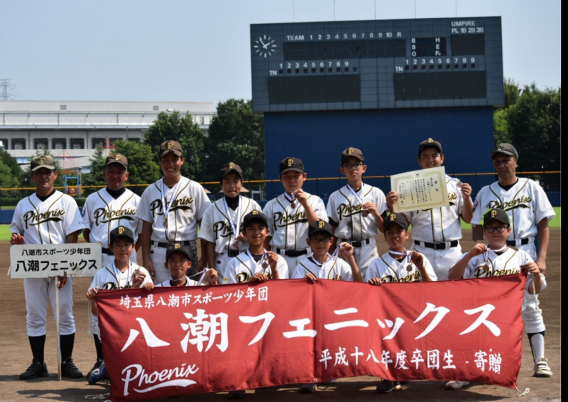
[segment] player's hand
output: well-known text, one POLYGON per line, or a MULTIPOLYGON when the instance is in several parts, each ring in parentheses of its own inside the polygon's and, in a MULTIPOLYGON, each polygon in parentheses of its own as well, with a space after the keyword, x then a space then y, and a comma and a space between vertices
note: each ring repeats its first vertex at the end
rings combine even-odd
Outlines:
POLYGON ((369 284, 378 286, 382 284, 382 282, 380 278, 371 278, 368 282, 369 284))
POLYGON ((86 292, 86 298, 88 299, 92 299, 96 297, 98 293, 99 289, 100 288, 96 287, 91 289, 86 292))
POLYGON ((280 279, 279 277, 279 273, 277 269, 277 267, 278 255, 275 253, 271 251, 266 251, 266 253, 271 270, 273 280, 274 279, 280 279))
POLYGON ((132 284, 133 288, 140 288, 142 285, 144 281, 146 274, 143 272, 139 270, 137 270, 133 273, 132 284))
POLYGON ((363 208, 369 212, 370 213, 374 215, 378 214, 377 208, 374 202, 368 201, 363 204, 363 208))
POLYGON ((218 285, 218 273, 215 269, 211 268, 209 268, 206 275, 208 279, 208 284, 211 285, 218 285))
POLYGON ((155 286, 154 285, 152 282, 148 282, 144 284, 143 283, 142 288, 149 292, 153 290, 155 286))
POLYGON ((483 254, 483 253, 488 251, 489 250, 486 244, 484 243, 477 243, 469 252, 470 257, 472 257, 483 254))
POLYGON ((345 259, 352 257, 353 257, 354 247, 350 244, 347 242, 341 242, 339 246, 340 249, 338 253, 338 256, 345 259))
POLYGON ((537 258, 535 262, 538 267, 540 271, 540 272, 544 274, 546 270, 546 263, 544 258, 537 258))
POLYGON ((459 186, 460 188, 464 199, 467 199, 471 197, 472 189, 470 185, 466 183, 461 183, 461 186, 459 186))
POLYGON ((313 284, 314 283, 316 283, 317 278, 311 273, 307 273, 305 276, 306 279, 313 284))
POLYGON ((143 267, 146 268, 150 275, 152 280, 154 280, 154 269, 153 264, 150 259, 143 259, 143 267))
MULTIPOLYGON (((246 238, 243 232, 242 232, 234 239, 239 242, 244 243, 246 242, 246 238)), ((238 244, 237 246, 233 246, 236 248, 238 248, 238 244)))
POLYGON ((62 289, 65 285, 67 281, 67 271, 66 273, 65 271, 63 276, 58 276, 57 283, 57 287, 60 289, 62 289))
POLYGON ((25 241, 23 236, 21 234, 17 233, 13 233, 11 236, 10 243, 12 245, 24 244, 25 241))
POLYGON ((415 250, 411 250, 410 252, 411 258, 412 263, 418 267, 419 268, 424 268, 424 256, 419 252, 415 250))
POLYGON ((539 266, 534 262, 530 262, 524 265, 524 270, 526 273, 530 273, 534 275, 537 275, 541 273, 539 266))
POLYGON ((308 199, 306 193, 301 189, 299 189, 294 192, 294 193, 298 202, 303 206, 305 207, 308 201, 308 199))
POLYGON ((262 283, 266 282, 269 279, 267 275, 262 273, 257 273, 252 277, 251 282, 256 281, 262 283))
POLYGON ((394 191, 390 191, 386 196, 386 202, 388 207, 391 212, 394 212, 394 206, 398 200, 398 194, 394 191))

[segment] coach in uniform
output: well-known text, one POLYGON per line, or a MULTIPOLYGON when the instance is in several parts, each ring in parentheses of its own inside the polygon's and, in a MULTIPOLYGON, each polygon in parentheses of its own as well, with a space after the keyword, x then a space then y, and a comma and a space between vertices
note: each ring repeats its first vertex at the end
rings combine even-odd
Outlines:
MULTIPOLYGON (((119 226, 126 227, 132 231, 137 250, 139 247, 138 236, 142 228, 142 222, 134 216, 141 198, 124 186, 129 177, 127 157, 119 153, 115 153, 106 158, 103 178, 108 186, 87 197, 83 210, 84 221, 88 228, 83 232, 83 236, 87 242, 102 244, 102 266, 111 266, 114 259, 109 246, 109 236, 112 230, 119 226)), ((97 315, 91 314, 92 324, 97 357, 96 363, 89 373, 100 367, 103 361, 103 353, 99 333, 97 315)), ((137 264, 136 251, 133 251, 130 260, 137 264)))
MULTIPOLYGON (((85 228, 77 203, 73 198, 54 189, 54 183, 58 175, 53 157, 49 154, 32 158, 30 176, 36 187, 35 193, 19 201, 16 207, 10 229, 12 234, 10 244, 62 244, 77 243, 78 236, 85 228)), ((63 360, 61 370, 62 377, 82 378, 84 374, 76 368, 71 356, 73 350, 76 327, 73 312, 73 279, 65 276, 56 278, 24 278, 24 287, 27 313, 26 318, 28 336, 33 357, 32 363, 25 372, 20 375, 20 379, 26 380, 49 375, 44 359, 44 349, 46 337, 46 318, 48 305, 51 303, 54 315, 56 315, 56 285, 59 289, 60 319, 60 349, 63 360)))

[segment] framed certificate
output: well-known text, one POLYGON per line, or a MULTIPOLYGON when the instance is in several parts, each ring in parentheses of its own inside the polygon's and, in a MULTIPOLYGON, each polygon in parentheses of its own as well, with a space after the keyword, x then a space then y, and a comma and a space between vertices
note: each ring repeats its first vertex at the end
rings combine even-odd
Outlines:
POLYGON ((398 200, 394 207, 395 212, 402 212, 416 210, 421 210, 449 206, 449 202, 447 194, 445 168, 443 166, 439 167, 412 171, 391 176, 391 189, 397 192, 398 196, 398 200))

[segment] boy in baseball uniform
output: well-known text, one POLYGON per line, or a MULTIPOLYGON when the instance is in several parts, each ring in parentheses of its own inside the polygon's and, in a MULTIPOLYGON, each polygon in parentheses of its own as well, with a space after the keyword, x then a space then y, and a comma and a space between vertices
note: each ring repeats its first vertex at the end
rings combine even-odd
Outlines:
MULTIPOLYGON (((54 183, 58 175, 54 159, 50 154, 32 158, 30 176, 36 187, 36 192, 18 202, 10 225, 11 237, 10 244, 63 244, 76 243, 78 236, 85 228, 81 214, 76 202, 73 198, 54 189, 54 183)), ((59 288, 60 340, 60 349, 62 358, 61 373, 63 377, 82 378, 84 374, 76 368, 71 356, 73 349, 76 328, 73 311, 73 279, 65 276, 57 278, 24 278, 24 286, 27 316, 26 314, 27 333, 33 357, 32 364, 20 375, 20 379, 27 380, 49 375, 44 358, 44 348, 46 337, 47 308, 50 303, 55 317, 56 295, 56 287, 59 288)))
MULTIPOLYGON (((508 215, 503 209, 491 208, 483 215, 481 223, 488 244, 478 243, 453 266, 450 272, 449 279, 455 279, 481 278, 504 275, 518 274, 524 271, 528 273, 524 294, 521 314, 525 324, 525 329, 529 339, 534 360, 534 375, 538 377, 551 377, 552 373, 544 356, 544 334, 545 328, 539 304, 538 293, 546 287, 546 281, 544 275, 540 273, 539 268, 528 253, 520 249, 511 248, 506 243, 512 229, 508 215)), ((452 381, 447 384, 446 389, 459 389, 468 382, 452 381)))
POLYGON ((146 188, 142 196, 135 216, 143 221, 141 240, 143 263, 153 277, 156 283, 165 282, 169 277, 169 273, 163 264, 166 259, 166 249, 169 243, 178 242, 190 248, 192 265, 189 271, 189 277, 201 270, 206 264, 206 245, 204 240, 201 245, 202 255, 198 262, 197 245, 197 231, 206 209, 211 203, 204 190, 200 184, 180 175, 180 171, 185 160, 181 145, 176 141, 168 140, 161 144, 159 152, 159 161, 164 177, 146 188))
MULTIPOLYGON (((368 266, 379 256, 376 244, 375 237, 383 227, 383 216, 387 210, 387 206, 384 194, 379 188, 363 183, 363 175, 367 169, 362 151, 356 148, 350 147, 341 152, 341 163, 340 172, 347 177, 347 184, 330 195, 327 206, 327 214, 335 236, 338 243, 347 242, 355 248, 354 253, 361 275, 365 277, 368 266)), ((336 247, 332 246, 332 250, 336 247)))
POLYGON ((242 220, 245 215, 253 210, 261 210, 259 204, 253 200, 240 195, 243 183, 242 169, 232 161, 222 166, 220 173, 220 182, 224 196, 208 207, 203 217, 199 237, 207 242, 207 267, 216 269, 219 275, 221 283, 226 280, 225 268, 229 260, 248 248, 248 243, 244 240, 244 236, 241 231, 242 220))
POLYGON ((287 157, 280 162, 279 169, 279 177, 285 192, 276 198, 268 201, 263 210, 267 218, 270 232, 265 241, 265 249, 274 251, 285 259, 288 267, 294 268, 300 260, 305 258, 312 253, 306 243, 308 228, 310 223, 320 220, 327 220, 325 206, 321 198, 303 191, 302 187, 307 177, 303 162, 299 158, 287 157))
POLYGON ((161 283, 156 285, 158 287, 181 287, 207 285, 214 285, 218 284, 217 279, 217 270, 210 268, 197 275, 196 279, 192 279, 187 276, 187 272, 191 265, 190 254, 189 248, 178 243, 172 243, 167 247, 165 267, 170 271, 170 279, 161 283))

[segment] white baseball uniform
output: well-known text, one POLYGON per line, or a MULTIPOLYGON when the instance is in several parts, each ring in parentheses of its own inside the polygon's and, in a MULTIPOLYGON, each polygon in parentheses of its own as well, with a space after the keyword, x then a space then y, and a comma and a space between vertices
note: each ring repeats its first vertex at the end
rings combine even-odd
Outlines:
POLYGON ((221 283, 225 275, 225 269, 227 262, 234 256, 229 256, 229 249, 233 252, 239 253, 248 249, 248 243, 239 241, 238 248, 235 248, 235 238, 240 233, 235 234, 231 222, 236 224, 239 220, 239 228, 242 228, 242 220, 244 216, 253 210, 263 211, 257 202, 249 198, 239 196, 239 207, 235 210, 227 208, 223 197, 218 200, 207 208, 203 216, 199 237, 211 243, 215 243, 215 267, 209 267, 216 269, 221 283))
POLYGON ((340 258, 334 258, 328 254, 326 261, 322 264, 317 261, 313 256, 304 259, 298 263, 291 277, 293 279, 304 278, 307 273, 311 273, 317 278, 334 280, 353 281, 353 274, 350 265, 344 260, 340 258))
MULTIPOLYGON (((52 195, 42 202, 35 193, 19 201, 14 212, 10 228, 11 233, 18 233, 23 235, 25 244, 64 244, 68 235, 86 228, 76 202, 73 198, 56 190, 52 195)), ((51 302, 54 318, 56 314, 55 305, 57 278, 30 278, 24 280, 24 286, 27 314, 26 319, 28 336, 36 337, 46 335, 47 309, 49 303, 51 302)), ((60 335, 70 335, 75 333, 75 322, 73 312, 73 279, 68 277, 67 282, 59 292, 60 316, 60 335)))
MULTIPOLYGON (((90 230, 89 237, 91 243, 101 243, 103 250, 103 266, 111 265, 114 260, 112 253, 109 253, 109 246, 108 242, 110 233, 113 229, 120 225, 127 227, 131 230, 134 235, 134 241, 137 242, 138 236, 142 229, 142 221, 135 216, 138 205, 140 201, 140 197, 127 188, 124 193, 116 199, 111 196, 105 188, 88 196, 83 208, 83 215, 85 222, 90 230)), ((130 260, 136 264, 137 259, 136 250, 133 250, 130 260)))
POLYGON ((372 261, 379 257, 376 244, 375 237, 379 232, 377 227, 377 223, 372 213, 365 216, 362 204, 358 198, 362 199, 363 203, 373 201, 380 216, 388 209, 384 193, 379 188, 362 183, 361 188, 357 193, 358 197, 355 196, 347 185, 336 191, 331 194, 328 200, 327 207, 327 214, 332 224, 337 224, 334 235, 337 239, 337 244, 346 241, 351 243, 354 247, 354 256, 361 273, 364 278, 368 267, 372 261))
MULTIPOLYGON (((289 267, 295 267, 299 261, 304 259, 311 254, 311 250, 307 244, 308 230, 309 225, 306 212, 303 206, 296 200, 294 209, 284 194, 267 202, 263 210, 264 215, 267 217, 270 234, 272 238, 270 243, 272 251, 284 257, 289 267), (285 255, 288 254, 294 254, 305 250, 306 254, 296 255, 285 255)), ((325 205, 320 197, 309 193, 305 193, 308 202, 312 209, 319 219, 327 221, 328 217, 325 209, 325 205)), ((292 271, 288 273, 292 276, 292 271)))
MULTIPOLYGON (((236 257, 230 260, 227 265, 226 274, 226 278, 224 278, 224 284, 241 283, 245 282, 252 278, 257 273, 264 273, 272 279, 272 271, 270 265, 268 264, 265 270, 262 266, 263 262, 261 258, 257 263, 248 250, 241 253, 236 257)), ((288 279, 288 267, 286 262, 282 256, 278 256, 277 265, 277 269, 280 279, 288 279)))
POLYGON ((512 229, 508 239, 508 244, 526 251, 536 261, 537 253, 534 241, 538 231, 537 224, 544 219, 552 220, 556 215, 542 187, 534 181, 526 178, 519 178, 516 184, 507 191, 496 182, 484 187, 478 192, 474 205, 474 211, 471 225, 480 225, 483 215, 487 209, 496 208, 505 210, 509 217, 512 229))
MULTIPOLYGON (((400 262, 394 258, 387 252, 372 262, 367 270, 365 281, 367 282, 372 278, 380 278, 382 281, 391 283, 402 282, 418 282, 422 281, 422 276, 420 271, 414 263, 411 263, 411 270, 407 271, 408 263, 406 258, 400 262)), ((423 263, 427 273, 432 281, 437 281, 437 276, 431 264, 426 257, 423 257, 423 263)))
MULTIPOLYGON (((483 254, 473 257, 468 263, 464 272, 463 278, 481 278, 504 275, 517 274, 521 273, 521 266, 533 261, 529 254, 522 250, 517 250, 509 246, 500 256, 490 249, 487 254, 489 270, 486 272, 483 267, 486 263, 483 254)), ((545 326, 539 305, 538 294, 531 295, 528 291, 532 285, 532 274, 528 273, 524 294, 522 308, 522 317, 525 323, 526 333, 535 333, 545 331, 545 326)), ((540 274, 542 283, 541 287, 541 291, 545 289, 547 284, 544 275, 540 274)))
POLYGON ((154 277, 156 282, 160 283, 168 279, 170 275, 164 264, 166 260, 166 249, 168 242, 187 242, 194 255, 191 258, 193 267, 197 267, 197 247, 196 243, 198 226, 198 221, 201 221, 210 201, 206 194, 204 189, 200 184, 182 176, 178 186, 170 188, 164 185, 166 205, 170 205, 173 196, 173 201, 167 215, 167 229, 165 225, 163 210, 162 189, 163 178, 147 187, 142 196, 135 216, 144 221, 152 223, 151 246, 150 256, 154 269, 154 277))
POLYGON ((411 249, 418 251, 426 257, 432 265, 439 281, 448 279, 449 271, 462 254, 461 246, 459 242, 462 237, 462 233, 460 217, 464 208, 463 194, 458 186, 459 181, 446 175, 446 185, 448 193, 449 206, 445 207, 414 211, 402 213, 412 225, 411 232, 413 243, 411 249))
MULTIPOLYGON (((193 286, 199 286, 198 281, 193 280, 186 276, 186 283, 184 286, 184 287, 193 286)), ((171 278, 169 279, 156 285, 158 287, 173 287, 171 284, 170 280, 171 278)), ((203 283, 200 285, 204 285, 203 283)))

